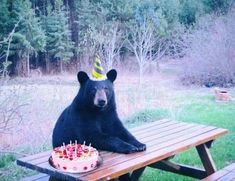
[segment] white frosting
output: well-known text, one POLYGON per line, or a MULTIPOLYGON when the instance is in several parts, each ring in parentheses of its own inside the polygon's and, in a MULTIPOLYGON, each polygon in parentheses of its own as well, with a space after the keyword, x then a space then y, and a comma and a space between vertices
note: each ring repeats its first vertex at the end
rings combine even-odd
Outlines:
POLYGON ((97 150, 95 148, 88 146, 83 145, 76 147, 73 143, 72 146, 68 145, 60 147, 55 148, 52 153, 52 161, 54 166, 58 169, 66 172, 77 173, 82 172, 86 172, 92 170, 97 167, 98 159, 99 155, 97 150), (76 150, 75 147, 80 149, 76 150))

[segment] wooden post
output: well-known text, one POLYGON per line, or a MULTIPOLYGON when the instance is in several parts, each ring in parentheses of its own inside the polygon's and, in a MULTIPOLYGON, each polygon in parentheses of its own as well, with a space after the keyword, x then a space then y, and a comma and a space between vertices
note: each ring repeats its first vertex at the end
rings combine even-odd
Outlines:
POLYGON ((198 146, 196 146, 197 151, 199 155, 203 165, 206 171, 207 175, 211 175, 212 173, 216 172, 216 167, 211 155, 209 151, 209 148, 205 145, 207 144, 202 144, 198 146))
POLYGON ((160 161, 153 164, 149 165, 150 167, 155 168, 166 171, 179 174, 182 175, 187 176, 198 179, 202 179, 206 177, 207 176, 205 171, 201 169, 193 167, 186 165, 174 163, 167 160, 162 160, 164 161, 160 161))
POLYGON ((138 180, 144 171, 146 167, 142 167, 142 168, 136 170, 132 172, 131 177, 131 181, 138 181, 138 180))

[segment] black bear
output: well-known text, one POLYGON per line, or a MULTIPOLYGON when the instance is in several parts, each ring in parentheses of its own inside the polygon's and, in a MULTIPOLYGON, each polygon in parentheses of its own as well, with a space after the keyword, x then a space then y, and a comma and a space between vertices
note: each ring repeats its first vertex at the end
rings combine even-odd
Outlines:
POLYGON ((97 81, 90 79, 86 73, 82 71, 78 72, 77 77, 80 84, 80 88, 78 93, 71 104, 62 113, 56 123, 53 133, 52 139, 53 147, 57 147, 62 145, 63 143, 67 144, 76 140, 80 143, 86 142, 87 143, 98 149, 116 152, 121 153, 130 153, 135 152, 142 151, 146 149, 146 145, 140 142, 124 127, 117 114, 116 109, 115 96, 113 86, 113 82, 115 81, 117 74, 115 69, 109 71, 106 75, 107 79, 97 81))

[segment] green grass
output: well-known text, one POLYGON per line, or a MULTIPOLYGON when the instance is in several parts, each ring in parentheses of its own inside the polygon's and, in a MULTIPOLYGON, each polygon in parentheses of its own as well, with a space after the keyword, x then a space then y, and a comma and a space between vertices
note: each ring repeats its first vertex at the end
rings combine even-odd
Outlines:
POLYGON ((1 155, 0 158, 0 168, 2 168, 8 166, 9 164, 10 163, 16 160, 16 159, 15 155, 11 154, 3 154, 5 155, 1 155))
POLYGON ((138 112, 124 120, 124 121, 128 128, 135 127, 144 123, 150 122, 156 120, 162 119, 169 116, 169 114, 168 110, 159 108, 160 109, 148 109, 142 110, 138 112))
MULTIPOLYGON (((0 181, 15 181, 25 177, 37 174, 38 172, 18 166, 16 163, 16 159, 17 159, 16 155, 12 154, 9 154, 5 153, 7 154, 0 154, 0 181)), ((26 146, 24 146, 21 148, 17 148, 17 152, 23 153, 26 154, 30 154, 39 153, 43 151, 51 149, 51 143, 46 143, 39 146, 30 147, 26 146)))

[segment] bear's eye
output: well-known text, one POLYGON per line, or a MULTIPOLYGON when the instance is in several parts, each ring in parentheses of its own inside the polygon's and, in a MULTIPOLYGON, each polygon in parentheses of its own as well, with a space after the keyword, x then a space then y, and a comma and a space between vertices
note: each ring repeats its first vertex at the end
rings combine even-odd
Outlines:
POLYGON ((96 92, 96 88, 92 88, 90 92, 92 93, 90 94, 95 94, 96 92))
POLYGON ((106 92, 108 95, 109 91, 108 87, 104 87, 105 92, 106 92))

